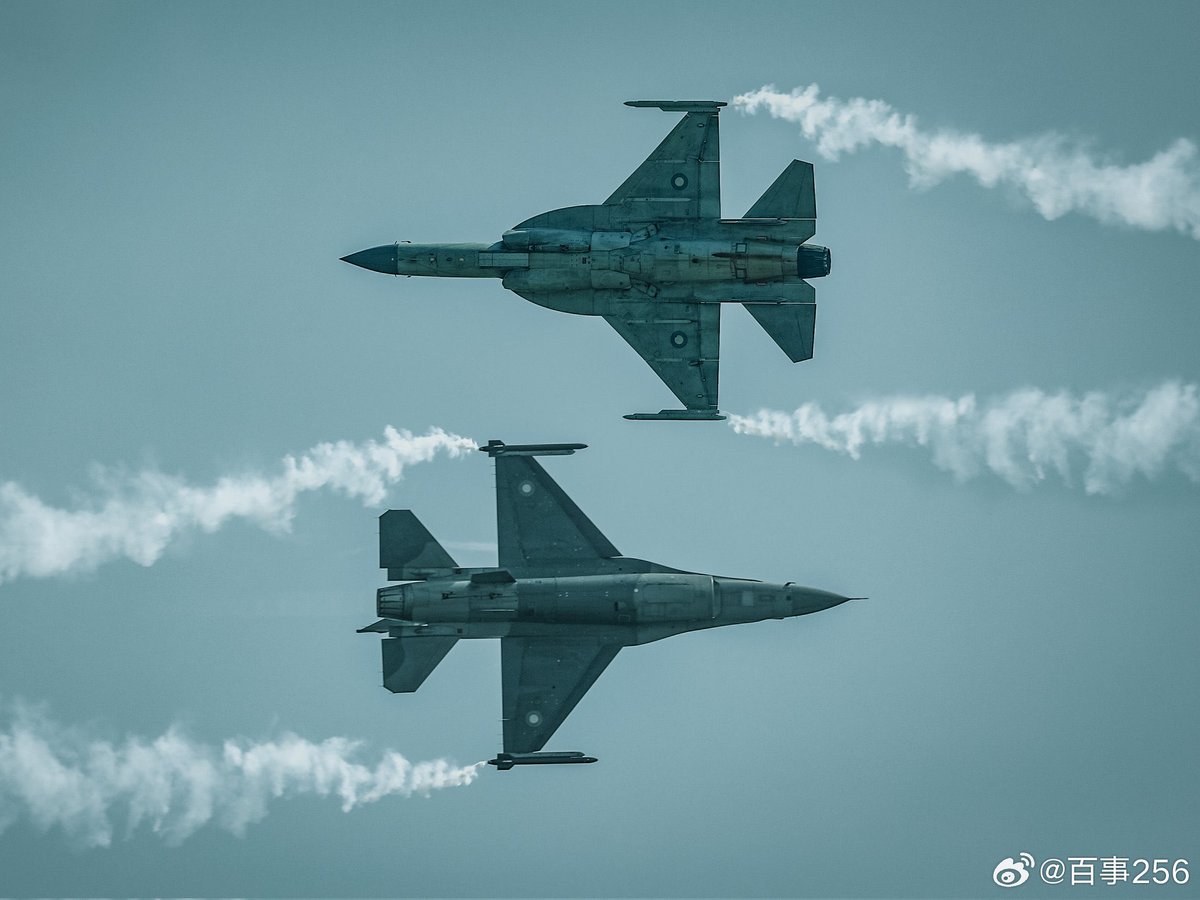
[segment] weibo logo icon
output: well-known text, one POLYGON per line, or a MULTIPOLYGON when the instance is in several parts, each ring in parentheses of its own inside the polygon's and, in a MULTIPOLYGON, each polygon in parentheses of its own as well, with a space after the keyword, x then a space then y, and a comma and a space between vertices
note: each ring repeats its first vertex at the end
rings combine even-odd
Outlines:
POLYGON ((1022 884, 1029 878, 1029 867, 1033 867, 1035 860, 1031 854, 1023 852, 1019 854, 1019 860, 1009 857, 1002 859, 995 868, 993 874, 993 882, 1002 887, 1014 887, 1022 884))

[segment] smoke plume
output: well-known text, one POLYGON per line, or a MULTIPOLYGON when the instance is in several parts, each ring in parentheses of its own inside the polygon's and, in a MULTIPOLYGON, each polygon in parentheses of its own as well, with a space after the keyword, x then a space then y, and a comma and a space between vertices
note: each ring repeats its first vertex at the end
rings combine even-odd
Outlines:
POLYGON ((798 123, 805 137, 816 140, 817 151, 830 161, 872 143, 900 149, 904 156, 912 185, 927 188, 958 172, 970 175, 985 187, 1011 186, 1030 200, 1041 215, 1050 221, 1069 212, 1078 212, 1105 223, 1119 223, 1145 230, 1177 230, 1200 240, 1200 172, 1196 143, 1181 137, 1143 163, 1124 165, 1098 158, 1082 143, 1051 133, 1004 143, 990 143, 977 134, 942 129, 922 130, 913 115, 899 112, 883 100, 822 98, 817 83, 784 94, 770 85, 734 98, 733 105, 747 112, 767 111, 771 116, 798 123))
POLYGON ((1194 482, 1200 482, 1200 389, 1196 384, 1169 381, 1140 394, 1112 395, 1094 391, 1077 397, 1066 392, 1048 393, 1032 388, 981 401, 969 394, 956 399, 942 396, 895 396, 869 401, 849 411, 828 415, 817 403, 807 403, 790 413, 762 409, 749 416, 731 415, 728 421, 736 432, 804 445, 811 444, 859 459, 865 446, 896 444, 927 448, 935 465, 963 481, 987 470, 1019 489, 1028 489, 1055 473, 1067 485, 1075 484, 1075 470, 1082 469, 1082 484, 1088 494, 1112 494, 1138 476, 1149 480, 1175 469, 1194 482))
POLYGON ((54 723, 46 715, 18 705, 14 710, 2 710, 0 736, 0 832, 22 818, 43 831, 58 828, 72 841, 87 847, 108 847, 119 829, 128 837, 144 825, 170 845, 178 845, 205 824, 215 823, 237 835, 266 816, 271 801, 303 794, 337 798, 344 813, 389 796, 427 795, 434 790, 471 784, 484 763, 460 767, 442 759, 414 764, 395 751, 385 751, 372 766, 358 761, 361 743, 337 736, 315 743, 287 732, 271 741, 226 740, 219 748, 195 742, 175 726, 153 740, 131 735, 113 743, 54 723))
POLYGON ((294 516, 296 499, 301 493, 329 488, 374 505, 384 500, 387 487, 400 479, 406 466, 431 460, 441 452, 456 458, 475 446, 472 440, 434 428, 422 436, 387 426, 382 441, 320 443, 299 456, 284 456, 275 475, 246 474, 222 477, 213 484, 198 486, 153 469, 126 476, 97 467, 94 474, 95 494, 74 510, 51 506, 13 482, 0 482, 0 583, 22 576, 43 577, 74 571, 89 571, 108 561, 123 557, 147 567, 155 562, 173 539, 189 529, 212 533, 234 519, 244 519, 269 531, 286 532, 294 516))

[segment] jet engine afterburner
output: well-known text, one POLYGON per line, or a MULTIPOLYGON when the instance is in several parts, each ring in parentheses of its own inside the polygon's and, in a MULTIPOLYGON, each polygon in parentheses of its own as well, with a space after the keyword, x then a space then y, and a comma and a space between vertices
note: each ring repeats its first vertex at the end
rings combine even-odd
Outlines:
POLYGON ((831 270, 831 254, 828 248, 816 245, 803 245, 798 248, 797 257, 797 275, 802 279, 821 277, 827 276, 831 270))

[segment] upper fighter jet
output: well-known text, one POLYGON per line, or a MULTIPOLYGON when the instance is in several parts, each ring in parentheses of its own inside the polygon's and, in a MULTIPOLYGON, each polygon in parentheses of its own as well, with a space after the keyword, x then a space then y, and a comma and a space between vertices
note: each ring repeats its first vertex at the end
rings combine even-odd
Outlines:
POLYGON ((576 314, 601 316, 643 357, 686 408, 628 415, 629 419, 718 419, 720 303, 742 303, 793 362, 813 357, 815 291, 808 281, 830 272, 830 250, 806 243, 815 233, 816 208, 812 164, 794 160, 741 219, 721 219, 719 144, 719 112, 724 102, 639 100, 625 105, 685 113, 682 119, 654 151, 603 204, 563 208, 543 213, 514 226, 495 244, 387 244, 342 257, 354 265, 391 275, 501 278, 504 287, 541 306, 576 314))
POLYGON ((694 573, 621 554, 532 457, 573 454, 585 444, 508 445, 494 440, 480 448, 495 460, 497 505, 498 567, 460 568, 410 510, 389 510, 380 517, 380 564, 391 581, 408 581, 377 590, 377 612, 381 619, 359 631, 387 634, 382 643, 383 685, 392 692, 415 692, 459 639, 499 638, 501 643, 503 723, 503 749, 490 763, 503 770, 517 765, 596 762, 579 752, 539 752, 620 649, 694 630, 809 614, 836 606, 851 598, 811 588, 694 573))

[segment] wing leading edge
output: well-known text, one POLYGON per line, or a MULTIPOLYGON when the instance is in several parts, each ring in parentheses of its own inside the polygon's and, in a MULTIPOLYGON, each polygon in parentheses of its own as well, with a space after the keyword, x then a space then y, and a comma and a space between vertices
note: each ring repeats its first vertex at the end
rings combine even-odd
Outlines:
POLYGON ((626 208, 632 218, 661 219, 720 218, 720 190, 719 112, 724 103, 712 101, 629 101, 626 105, 655 107, 669 111, 685 111, 684 117, 650 155, 605 202, 606 206, 620 205, 626 208))
POLYGON ((498 563, 501 568, 518 569, 531 565, 592 560, 620 556, 619 551, 613 545, 531 455, 503 453, 495 457, 497 502, 498 563))
POLYGON ((628 303, 617 313, 605 315, 605 319, 650 366, 687 409, 715 413, 717 406, 719 369, 720 303, 668 302, 646 300, 628 303))
POLYGON ((531 753, 541 749, 620 650, 622 645, 582 639, 539 637, 506 637, 501 639, 503 706, 503 744, 505 753, 531 753))

